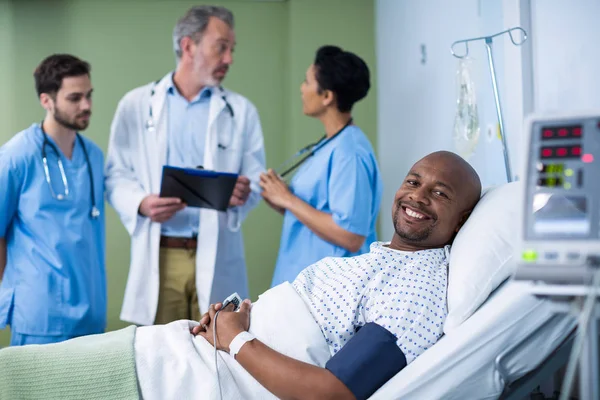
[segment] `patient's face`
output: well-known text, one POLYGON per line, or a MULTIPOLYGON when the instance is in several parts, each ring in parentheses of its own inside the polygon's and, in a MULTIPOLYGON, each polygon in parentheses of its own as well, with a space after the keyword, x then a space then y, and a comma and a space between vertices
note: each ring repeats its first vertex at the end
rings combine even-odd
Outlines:
POLYGON ((442 247, 450 242, 461 225, 468 215, 470 198, 468 193, 473 191, 463 173, 446 157, 426 157, 414 165, 406 177, 402 185, 396 194, 392 212, 394 226, 400 247, 409 250, 418 250, 442 247))

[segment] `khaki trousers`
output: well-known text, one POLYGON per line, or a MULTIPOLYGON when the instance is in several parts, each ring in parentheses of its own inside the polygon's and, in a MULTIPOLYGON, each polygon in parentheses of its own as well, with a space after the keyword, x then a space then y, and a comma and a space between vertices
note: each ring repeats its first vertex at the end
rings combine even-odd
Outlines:
POLYGON ((196 249, 174 248, 161 247, 159 257, 159 272, 160 276, 158 306, 155 320, 155 324, 166 324, 177 320, 186 319, 198 321, 201 317, 199 307, 195 281, 196 257, 196 249))

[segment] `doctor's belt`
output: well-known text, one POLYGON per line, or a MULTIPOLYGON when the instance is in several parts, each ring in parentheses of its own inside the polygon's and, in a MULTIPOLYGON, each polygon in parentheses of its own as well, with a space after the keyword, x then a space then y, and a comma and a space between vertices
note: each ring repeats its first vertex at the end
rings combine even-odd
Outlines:
POLYGON ((161 236, 160 241, 160 247, 161 247, 192 250, 196 250, 197 244, 197 237, 187 238, 161 236))

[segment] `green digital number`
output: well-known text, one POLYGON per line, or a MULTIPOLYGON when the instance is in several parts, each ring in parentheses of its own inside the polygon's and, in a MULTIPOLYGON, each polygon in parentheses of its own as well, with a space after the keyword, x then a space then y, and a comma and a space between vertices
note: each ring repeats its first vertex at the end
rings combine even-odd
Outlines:
POLYGON ((550 173, 556 174, 560 174, 564 172, 564 165, 562 164, 549 164, 546 169, 547 172, 550 173))

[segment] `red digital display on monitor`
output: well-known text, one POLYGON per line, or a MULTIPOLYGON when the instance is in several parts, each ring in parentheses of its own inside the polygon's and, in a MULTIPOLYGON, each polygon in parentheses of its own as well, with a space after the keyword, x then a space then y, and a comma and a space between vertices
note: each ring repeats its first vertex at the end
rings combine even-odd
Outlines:
POLYGON ((553 157, 554 153, 553 149, 549 148, 543 148, 541 154, 541 158, 549 158, 553 157))
POLYGON ((579 145, 574 145, 572 146, 546 146, 541 148, 540 153, 540 159, 557 158, 580 158, 582 155, 582 147, 579 145))
POLYGON ((572 126, 548 127, 541 128, 541 138, 544 142, 546 140, 559 139, 563 139, 582 138, 582 133, 583 133, 581 125, 576 125, 572 126))

